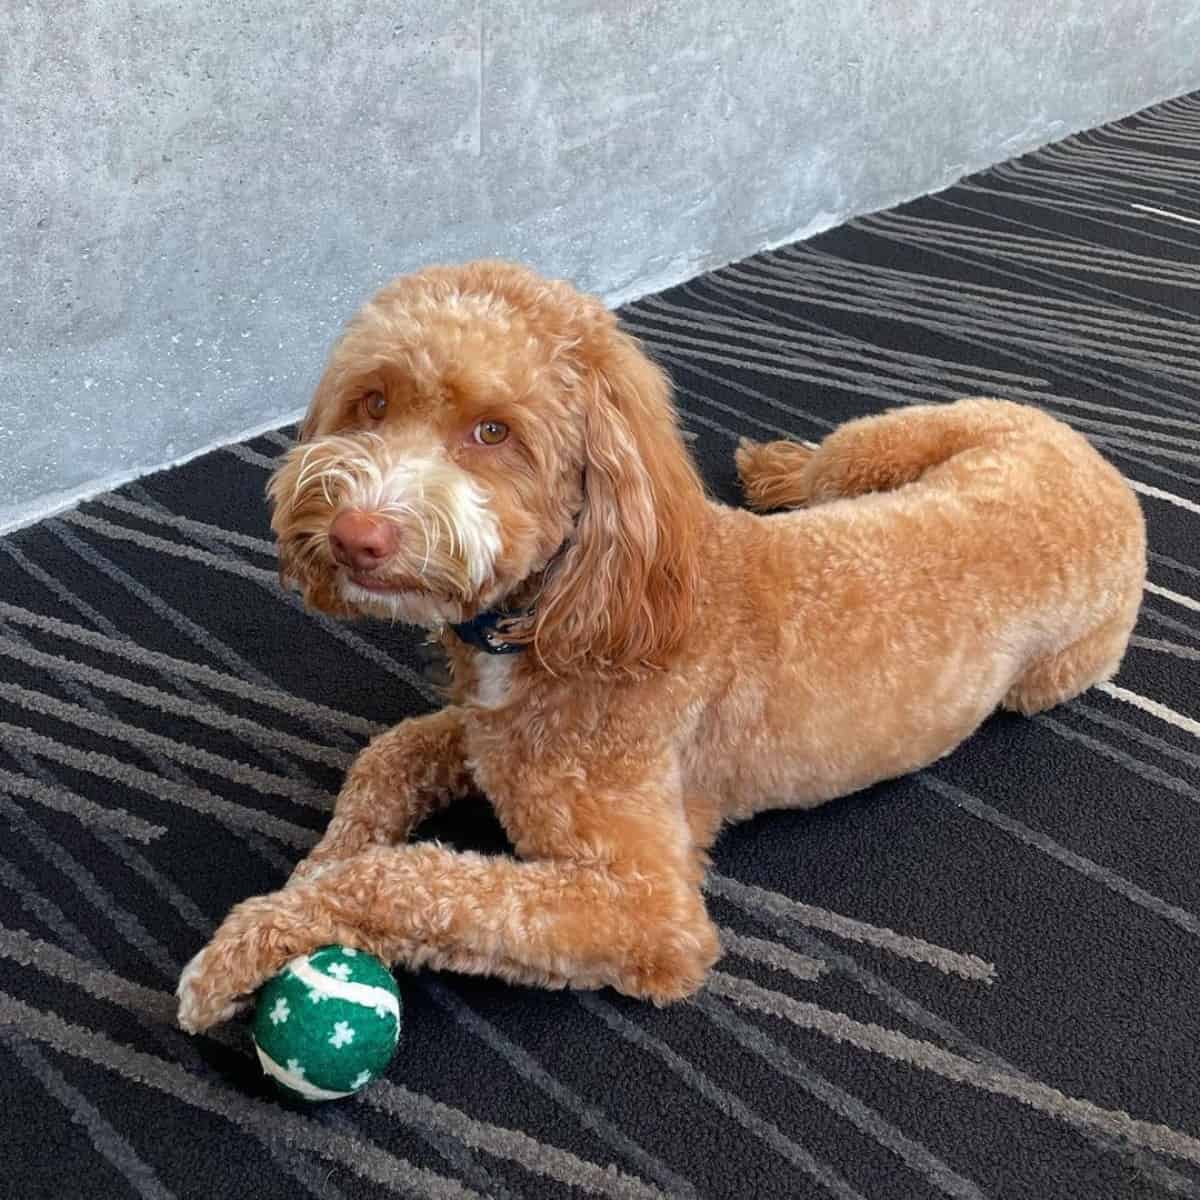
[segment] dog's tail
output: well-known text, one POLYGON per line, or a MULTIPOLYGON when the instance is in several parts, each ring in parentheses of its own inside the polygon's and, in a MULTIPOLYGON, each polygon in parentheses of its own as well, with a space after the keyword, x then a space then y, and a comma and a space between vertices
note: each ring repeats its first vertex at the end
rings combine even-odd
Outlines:
POLYGON ((946 405, 921 405, 851 421, 832 432, 819 447, 784 441, 758 444, 743 438, 735 455, 747 505, 759 511, 789 508, 898 488, 919 478, 928 470, 969 449, 990 445, 1044 417, 1029 408, 1003 401, 972 399, 946 405))

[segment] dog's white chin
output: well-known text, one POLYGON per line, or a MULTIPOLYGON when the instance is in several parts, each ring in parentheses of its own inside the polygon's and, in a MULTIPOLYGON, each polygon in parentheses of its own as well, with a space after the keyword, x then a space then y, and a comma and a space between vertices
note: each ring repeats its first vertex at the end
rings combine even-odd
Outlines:
POLYGON ((446 624, 463 621, 464 611, 462 603, 418 591, 384 591, 365 588, 346 578, 341 585, 342 594, 346 602, 365 615, 398 621, 427 629, 436 629, 446 624))
POLYGON ((353 444, 336 463, 312 477, 341 484, 344 505, 370 513, 380 513, 402 522, 407 538, 447 554, 463 565, 470 587, 479 588, 490 578, 502 545, 499 519, 491 507, 488 489, 449 459, 440 446, 420 452, 414 449, 397 450, 381 438, 363 445, 353 444))

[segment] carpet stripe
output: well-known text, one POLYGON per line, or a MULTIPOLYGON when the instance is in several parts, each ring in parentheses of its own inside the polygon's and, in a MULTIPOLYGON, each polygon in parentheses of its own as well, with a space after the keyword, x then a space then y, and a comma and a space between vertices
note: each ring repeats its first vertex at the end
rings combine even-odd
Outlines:
POLYGON ((1169 706, 1125 688, 1109 683, 1097 684, 1097 689, 1112 698, 1138 708, 1164 722, 1200 738, 1200 722, 1177 711, 1169 706))
MULTIPOLYGON (((268 690, 273 689, 272 680, 210 632, 186 616, 72 533, 60 520, 50 520, 44 527, 86 563, 120 586, 139 602, 201 648, 209 657, 221 663, 236 674, 268 690)), ((112 636, 120 631, 110 628, 105 630, 112 636)))
MULTIPOLYGON (((760 913, 755 916, 782 941, 828 963, 831 969, 855 984, 865 993, 883 1004, 907 1022, 931 1033, 972 1061, 999 1069, 1015 1077, 1028 1078, 1027 1073, 1000 1055, 973 1040, 947 1018, 935 1013, 849 955, 829 945, 804 928, 766 913, 760 913)), ((1098 1130, 1082 1130, 1082 1135, 1100 1149, 1121 1155, 1139 1175, 1175 1194, 1200 1198, 1200 1188, 1141 1148, 1132 1146, 1124 1139, 1098 1130)))
POLYGON ((1200 754, 1192 753, 1147 732, 1130 723, 1080 701, 1070 703, 1070 710, 1083 716, 1087 720, 1119 733, 1132 740, 1178 762, 1183 763, 1200 771, 1200 754))
POLYGON ((1000 829, 1072 870, 1196 937, 1200 937, 1200 916, 1156 896, 1113 871, 1067 848, 1040 831, 1034 829, 963 791, 938 779, 923 775, 918 778, 924 787, 976 817, 1000 829))
MULTIPOLYGON (((109 928, 117 931, 123 939, 166 978, 172 977, 177 967, 176 959, 148 930, 140 918, 113 899, 108 889, 99 882, 93 872, 41 829, 17 804, 0 795, 0 814, 14 832, 47 863, 53 868, 62 883, 69 882, 88 903, 96 916, 109 928)), ((4 851, 10 855, 14 847, 10 838, 4 851)))
POLYGON ((1177 494, 1140 482, 1130 480, 1130 486, 1141 495, 1168 503, 1192 513, 1200 514, 1200 505, 1177 494))
MULTIPOLYGON (((119 541, 129 541, 139 546, 171 556, 182 557, 236 575, 260 586, 274 599, 304 612, 303 606, 294 594, 279 588, 277 571, 259 568, 245 562, 234 553, 232 548, 223 546, 223 554, 178 544, 168 540, 78 512, 73 512, 59 518, 119 541)), ((325 633, 353 648, 362 657, 402 680, 431 703, 440 703, 442 698, 421 676, 403 663, 379 652, 375 647, 340 624, 321 614, 307 614, 325 633)), ((145 515, 162 523, 164 516, 147 510, 145 515)))
POLYGON ((236 734, 248 744, 284 750, 295 757, 344 770, 353 759, 350 754, 272 729, 256 721, 231 714, 216 705, 196 702, 89 666, 30 648, 26 643, 0 636, 0 654, 45 671, 137 702, 152 711, 170 712, 193 720, 207 728, 215 728, 236 734))
POLYGON ((609 1197, 613 1200, 662 1200, 666 1193, 612 1166, 602 1167, 533 1138, 520 1131, 501 1127, 473 1119, 463 1112, 389 1081, 376 1082, 364 1097, 364 1103, 414 1124, 427 1124, 443 1129, 469 1147, 515 1163, 532 1173, 590 1194, 609 1197))
POLYGON ((95 1149, 122 1177, 133 1192, 146 1200, 174 1200, 174 1194, 164 1186, 153 1169, 138 1156, 126 1139, 119 1134, 95 1106, 11 1026, 0 1031, 0 1039, 31 1076, 66 1109, 71 1123, 85 1130, 95 1149))
POLYGON ((673 1196, 693 1198, 697 1195, 692 1184, 644 1149, 604 1115, 601 1109, 587 1101, 541 1066, 528 1051, 514 1042, 476 1012, 451 990, 426 978, 420 986, 440 1008, 449 1013, 457 1023, 489 1047, 520 1077, 548 1096, 561 1110, 574 1116, 579 1123, 636 1166, 640 1173, 664 1187, 673 1196))
POLYGON ((829 1038, 972 1087, 1017 1101, 1044 1114, 1083 1128, 1090 1128, 1200 1166, 1200 1139, 1158 1123, 1139 1120, 1124 1112, 1105 1109, 1086 1100, 1074 1098, 1048 1085, 977 1063, 935 1045, 877 1025, 863 1022, 714 970, 709 987, 712 992, 745 1007, 777 1017, 829 1038))
POLYGON ((1102 757, 1117 763, 1132 773, 1177 795, 1192 801, 1200 802, 1200 789, 1173 774, 1140 759, 1102 740, 1068 727, 1055 718, 1042 714, 1033 719, 1039 724, 1054 731, 1059 737, 1085 747, 1102 757))
MULTIPOLYGON (((115 493, 107 493, 96 498, 95 504, 194 536, 215 539, 223 543, 259 554, 275 562, 277 558, 277 550, 274 542, 206 522, 198 521, 164 509, 160 506, 133 500, 115 493)), ((129 487, 132 494, 144 493, 139 484, 129 487)))
MULTIPOLYGON (((611 1167, 603 1168, 522 1133, 474 1120, 461 1111, 383 1079, 359 1096, 358 1102, 413 1124, 452 1135, 464 1144, 519 1164, 525 1169, 591 1193, 619 1200, 659 1200, 663 1192, 611 1167)), ((17 930, 7 929, 0 923, 0 956, 67 982, 100 999, 107 1000, 157 1025, 172 1026, 175 1018, 175 996, 140 985, 17 930)), ((227 1029, 219 1029, 208 1035, 228 1045, 240 1045, 240 1039, 227 1029)))
POLYGON ((326 812, 331 808, 330 799, 324 791, 193 746, 178 739, 157 734, 127 722, 104 716, 96 711, 17 685, 0 682, 0 697, 25 710, 85 729, 91 729, 116 742, 144 750, 150 750, 167 759, 264 793, 281 796, 295 803, 326 812))
POLYGON ((1174 591, 1148 581, 1145 586, 1147 592, 1160 597, 1167 599, 1176 604, 1200 613, 1200 600, 1174 591))
POLYGON ((622 1015, 593 993, 579 993, 579 1003, 621 1036, 641 1049, 656 1056, 674 1073, 715 1108, 753 1134, 766 1146, 809 1176, 831 1195, 846 1200, 866 1200, 841 1175, 786 1135, 774 1124, 760 1117, 732 1093, 718 1085, 662 1041, 622 1015))
POLYGON ((318 728, 342 731, 362 737, 372 736, 384 729, 382 725, 285 692, 276 687, 257 686, 235 676, 216 671, 212 667, 146 649, 125 641, 0 601, 0 618, 34 628, 120 658, 132 664, 147 666, 166 678, 190 681, 270 708, 305 721, 318 728))
POLYGON ((747 911, 781 917, 832 933, 844 939, 871 945, 902 957, 931 966, 944 973, 957 975, 964 979, 990 983, 996 979, 996 968, 974 955, 965 955, 922 940, 793 900, 777 893, 750 885, 710 871, 704 883, 705 890, 737 905, 747 911))
POLYGON ((256 1131, 266 1138, 283 1136, 290 1145, 313 1152, 399 1195, 418 1194, 436 1200, 483 1200, 478 1193, 428 1169, 420 1167, 368 1143, 326 1129, 313 1118, 299 1116, 194 1075, 174 1064, 116 1042, 103 1033, 88 1031, 0 991, 0 1025, 19 1029, 22 1035, 44 1043, 61 1052, 93 1064, 244 1129, 256 1131))
POLYGON ((1200 640, 1200 629, 1160 612, 1145 601, 1140 612, 1140 618, 1189 637, 1200 640))
POLYGON ((45 758, 143 792, 154 798, 168 800, 197 812, 212 816, 233 828, 256 831, 292 847, 306 849, 317 841, 317 836, 313 831, 267 813, 230 802, 199 786, 179 784, 97 751, 82 751, 26 729, 0 721, 0 737, 9 739, 39 758, 45 758))
POLYGON ((719 930, 722 948, 726 953, 785 972, 804 982, 815 981, 828 969, 821 960, 798 954, 774 942, 738 933, 722 925, 719 930))
POLYGON ((49 808, 72 815, 84 825, 108 828, 125 837, 145 844, 167 833, 166 827, 145 821, 118 807, 111 808, 98 804, 63 787, 38 782, 0 768, 0 790, 12 797, 32 800, 49 808))
POLYGON ((1200 661, 1200 648, 1184 646, 1170 641, 1139 636, 1134 636, 1129 644, 1134 647, 1171 655, 1186 661, 1200 661))
POLYGON ((757 1027, 739 1018, 730 1006, 723 1004, 706 990, 692 1001, 712 1022, 731 1036, 745 1049, 758 1056, 774 1070, 800 1086, 880 1145, 892 1152, 908 1167, 945 1195, 961 1200, 984 1200, 985 1195, 974 1182, 954 1171, 926 1147, 908 1137, 857 1098, 824 1078, 791 1054, 757 1027))

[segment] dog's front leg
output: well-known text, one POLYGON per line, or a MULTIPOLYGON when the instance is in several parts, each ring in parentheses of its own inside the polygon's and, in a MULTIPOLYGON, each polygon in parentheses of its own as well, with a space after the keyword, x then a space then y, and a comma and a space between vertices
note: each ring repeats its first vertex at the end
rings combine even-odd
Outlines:
POLYGON ((592 988, 607 986, 663 1004, 695 992, 720 950, 698 887, 679 870, 647 863, 586 865, 570 861, 526 861, 449 850, 436 844, 372 848, 332 866, 317 878, 238 905, 184 973, 178 990, 180 1025, 195 1033, 229 1017, 243 1000, 292 958, 330 943, 350 944, 393 963, 499 976, 513 982, 540 986, 592 988))
POLYGON ((373 739, 361 752, 350 769, 335 804, 333 817, 322 839, 292 873, 292 884, 313 878, 332 863, 348 858, 373 845, 389 845, 404 841, 422 820, 466 792, 471 782, 465 763, 462 710, 451 707, 427 716, 407 720, 373 739))

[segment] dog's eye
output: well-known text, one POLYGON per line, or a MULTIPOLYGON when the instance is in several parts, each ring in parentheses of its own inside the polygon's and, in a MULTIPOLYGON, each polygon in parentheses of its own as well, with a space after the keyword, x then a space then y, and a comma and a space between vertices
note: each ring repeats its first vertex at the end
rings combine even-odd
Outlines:
POLYGON ((387 400, 383 393, 376 391, 372 391, 363 398, 362 405, 367 416, 374 420, 379 420, 385 415, 387 408, 387 400))
POLYGON ((486 446, 496 446, 505 441, 509 432, 508 426, 502 422, 493 420, 486 420, 479 423, 474 430, 474 437, 477 442, 486 446))

